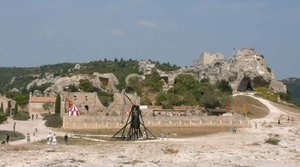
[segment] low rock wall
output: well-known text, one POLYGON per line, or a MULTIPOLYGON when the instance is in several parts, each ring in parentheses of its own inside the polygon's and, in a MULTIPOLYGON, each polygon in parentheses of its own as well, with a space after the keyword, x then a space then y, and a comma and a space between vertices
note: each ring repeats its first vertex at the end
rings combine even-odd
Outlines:
MULTIPOLYGON (((231 126, 233 125, 241 127, 246 127, 250 126, 249 119, 246 117, 230 117, 208 116, 189 116, 167 117, 157 117, 150 116, 146 117, 143 117, 144 125, 147 127, 153 127, 164 126, 168 127, 173 126, 231 126)), ((118 128, 122 128, 125 124, 128 118, 126 117, 123 118, 123 124, 121 116, 88 116, 82 115, 84 116, 67 116, 63 117, 63 128, 70 129, 99 129, 118 128)))

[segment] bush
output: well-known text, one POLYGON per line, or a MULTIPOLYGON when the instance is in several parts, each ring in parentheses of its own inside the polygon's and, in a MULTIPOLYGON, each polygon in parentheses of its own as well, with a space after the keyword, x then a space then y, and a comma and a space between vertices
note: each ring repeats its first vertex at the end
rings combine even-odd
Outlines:
POLYGON ((255 91, 255 95, 271 101, 274 102, 278 102, 277 97, 278 96, 274 93, 272 92, 274 91, 267 89, 269 88, 262 87, 258 87, 260 88, 255 88, 254 91, 255 91))
POLYGON ((6 121, 7 121, 7 117, 4 113, 0 113, 0 124, 6 121))
POLYGON ((55 114, 43 114, 43 120, 46 120, 45 125, 45 126, 50 127, 58 128, 62 127, 62 122, 63 122, 61 117, 59 113, 55 114))
POLYGON ((19 112, 15 115, 13 117, 14 120, 26 120, 30 119, 30 117, 29 113, 24 111, 21 111, 19 112))
POLYGON ((265 139, 265 143, 268 143, 274 145, 279 145, 277 144, 281 141, 277 138, 279 138, 279 135, 277 134, 274 135, 272 134, 267 135, 270 137, 267 139, 265 139))
POLYGON ((272 70, 268 67, 267 66, 267 71, 270 73, 272 73, 272 70))

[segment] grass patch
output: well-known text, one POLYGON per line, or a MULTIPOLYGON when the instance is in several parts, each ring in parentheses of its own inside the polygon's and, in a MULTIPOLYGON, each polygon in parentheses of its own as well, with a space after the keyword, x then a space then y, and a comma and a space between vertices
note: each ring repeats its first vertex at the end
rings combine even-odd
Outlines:
MULTIPOLYGON (((94 145, 98 143, 98 141, 95 141, 87 139, 83 137, 69 137, 68 145, 94 145)), ((64 139, 64 137, 62 136, 58 136, 56 137, 57 141, 57 145, 61 145, 60 146, 65 144, 64 139)), ((37 145, 46 145, 47 141, 46 139, 42 140, 41 140, 37 142, 32 143, 32 144, 37 145)))
POLYGON ((25 137, 22 133, 18 132, 13 133, 15 132, 12 131, 2 130, 0 130, 0 139, 2 143, 2 140, 6 138, 7 134, 10 136, 10 141, 13 141, 25 139, 25 137))
POLYGON ((6 121, 7 121, 7 115, 4 113, 0 113, 0 124, 6 121))
POLYGON ((232 97, 229 107, 230 111, 234 113, 238 113, 242 114, 244 111, 244 103, 246 104, 246 108, 247 116, 251 119, 262 118, 268 115, 269 113, 269 109, 263 104, 259 101, 251 97, 239 95, 237 96, 232 97))

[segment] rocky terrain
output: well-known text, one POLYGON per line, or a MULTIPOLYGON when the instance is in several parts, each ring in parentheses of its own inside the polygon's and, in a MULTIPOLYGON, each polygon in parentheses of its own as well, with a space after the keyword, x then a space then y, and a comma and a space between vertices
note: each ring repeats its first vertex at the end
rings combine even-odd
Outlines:
MULTIPOLYGON (((0 157, 1 156, 0 166, 54 166, 58 167, 65 166, 105 166, 109 167, 144 166, 187 166, 191 167, 198 166, 227 166, 240 167, 245 166, 249 167, 253 166, 268 166, 272 167, 276 166, 289 167, 299 166, 300 162, 300 139, 299 135, 300 127, 300 117, 299 113, 293 113, 287 110, 277 108, 266 100, 258 99, 269 108, 270 114, 264 118, 251 120, 251 127, 243 129, 238 129, 237 134, 232 134, 230 129, 226 132, 205 136, 189 138, 180 138, 173 135, 168 139, 164 139, 128 142, 108 142, 100 141, 94 144, 86 145, 65 145, 61 143, 57 145, 45 145, 37 144, 25 145, 25 140, 11 143, 11 145, 1 145, 0 157), (277 145, 275 145, 264 142, 271 137, 280 140, 277 145), (287 120, 288 116, 294 119, 294 122, 287 120), (277 124, 277 119, 281 119, 281 124, 277 124), (259 125, 256 129, 254 125, 255 121, 259 125)), ((43 121, 39 120, 33 126, 31 121, 22 123, 23 133, 27 133, 26 127, 39 126, 41 139, 45 138, 47 133, 54 132, 43 126, 43 121)), ((11 129, 11 122, 0 125, 0 129, 11 129)), ((63 135, 63 133, 55 132, 59 135, 63 135)))

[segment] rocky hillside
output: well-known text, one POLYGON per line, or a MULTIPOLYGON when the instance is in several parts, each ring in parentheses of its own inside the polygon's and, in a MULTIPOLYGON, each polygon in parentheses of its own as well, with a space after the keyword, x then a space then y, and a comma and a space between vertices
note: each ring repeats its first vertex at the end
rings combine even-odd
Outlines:
MULTIPOLYGON (((0 93, 5 94, 8 92, 20 92, 24 94, 28 94, 39 88, 40 93, 55 94, 59 93, 65 89, 78 88, 80 81, 85 80, 89 81, 94 90, 98 90, 112 94, 126 88, 130 77, 138 76, 143 80, 152 73, 157 72, 159 76, 159 81, 164 90, 169 90, 174 86, 176 77, 181 74, 190 74, 198 81, 206 79, 213 83, 222 80, 227 80, 234 91, 252 91, 256 88, 263 87, 270 88, 276 92, 286 92, 286 86, 282 83, 277 81, 274 74, 267 64, 263 56, 257 53, 254 49, 243 48, 239 50, 237 55, 225 60, 218 58, 208 57, 212 61, 201 65, 207 57, 202 57, 197 60, 200 64, 182 68, 168 63, 164 63, 154 62, 150 60, 146 61, 125 60, 121 59, 107 60, 92 61, 87 63, 65 63, 29 68, 19 68, 15 67, 9 68, 0 67, 0 93)), ((84 91, 79 88, 79 91, 84 91)))

